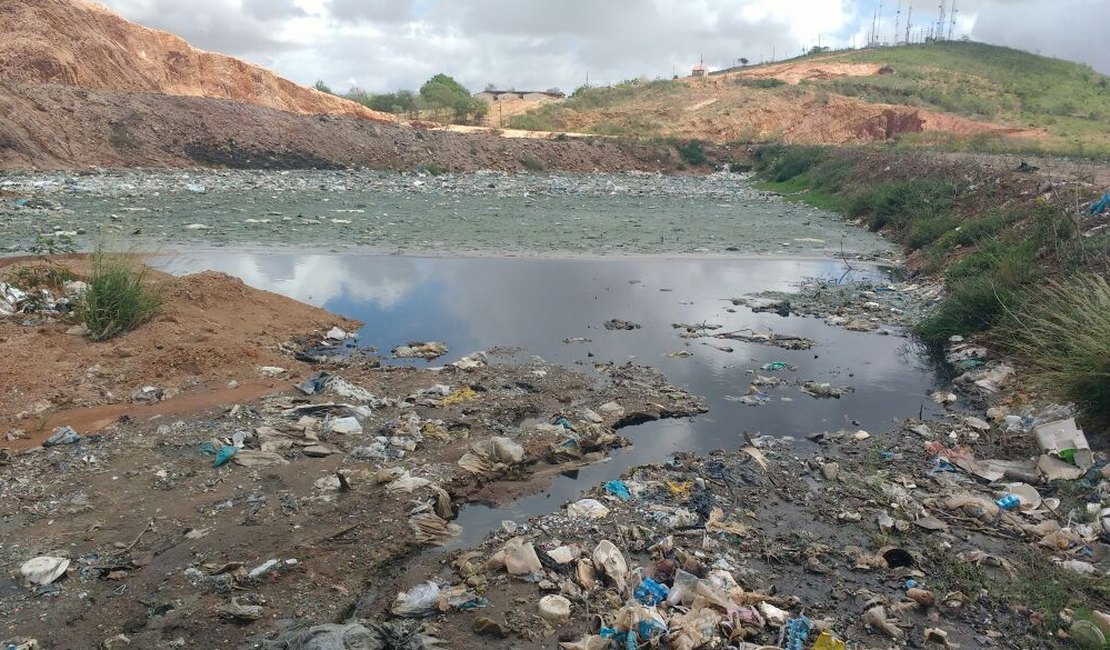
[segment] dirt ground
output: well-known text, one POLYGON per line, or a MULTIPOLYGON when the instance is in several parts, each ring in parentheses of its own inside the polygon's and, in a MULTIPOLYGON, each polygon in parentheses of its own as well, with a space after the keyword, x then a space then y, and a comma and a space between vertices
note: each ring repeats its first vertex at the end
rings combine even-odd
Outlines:
MULTIPOLYGON (((165 307, 142 327, 105 342, 91 342, 80 332, 68 334, 74 324, 63 320, 26 317, 23 322, 0 318, 0 355, 6 360, 0 402, 0 430, 22 429, 29 437, 11 442, 14 449, 39 444, 62 419, 95 431, 133 409, 132 394, 151 383, 167 392, 167 396, 188 398, 191 408, 255 396, 277 385, 259 374, 259 367, 282 366, 295 376, 309 371, 309 366, 290 357, 288 347, 296 337, 311 337, 320 341, 330 328, 357 329, 358 323, 278 295, 249 288, 240 280, 223 274, 207 272, 178 278, 151 272, 165 307)), ((79 280, 88 269, 84 261, 66 263, 79 280)), ((20 264, 4 260, 9 269, 20 264)))

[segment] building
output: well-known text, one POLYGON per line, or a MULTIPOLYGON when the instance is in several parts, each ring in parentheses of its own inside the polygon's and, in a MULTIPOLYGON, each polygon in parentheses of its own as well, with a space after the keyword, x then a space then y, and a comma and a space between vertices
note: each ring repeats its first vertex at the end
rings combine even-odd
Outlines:
POLYGON ((704 63, 704 59, 700 59, 698 64, 697 64, 692 68, 691 77, 706 77, 708 74, 708 70, 704 63))
POLYGON ((496 104, 506 102, 534 102, 543 103, 562 100, 566 97, 565 93, 553 91, 521 91, 511 90, 507 91, 495 90, 486 90, 475 94, 477 98, 492 104, 496 104))

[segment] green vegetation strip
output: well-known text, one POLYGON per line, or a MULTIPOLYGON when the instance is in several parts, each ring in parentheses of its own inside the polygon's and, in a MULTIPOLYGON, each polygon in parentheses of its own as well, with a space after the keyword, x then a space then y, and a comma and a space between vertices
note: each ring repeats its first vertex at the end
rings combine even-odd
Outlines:
POLYGON ((809 204, 841 212, 901 243, 923 271, 944 277, 947 296, 915 327, 917 335, 931 346, 940 346, 952 336, 982 333, 983 341, 1013 356, 1027 371, 1031 381, 1055 399, 1077 403, 1091 418, 1110 423, 1110 289, 1105 278, 1110 269, 1110 233, 1088 228, 1088 217, 1077 213, 1074 192, 1043 191, 1040 178, 1018 172, 998 174, 969 163, 953 164, 922 154, 877 152, 873 150, 771 145, 756 152, 756 169, 766 188, 792 194, 809 204))

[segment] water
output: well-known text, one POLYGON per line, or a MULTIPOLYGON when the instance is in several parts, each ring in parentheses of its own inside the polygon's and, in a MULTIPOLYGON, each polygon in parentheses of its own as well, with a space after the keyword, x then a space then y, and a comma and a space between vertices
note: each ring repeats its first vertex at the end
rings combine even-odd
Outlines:
MULTIPOLYGON (((699 417, 646 424, 622 430, 635 445, 613 453, 609 460, 560 477, 546 491, 499 508, 476 504, 464 508, 458 520, 465 532, 456 545, 472 545, 507 518, 518 521, 553 510, 582 491, 618 475, 631 466, 662 461, 675 452, 735 449, 743 443, 743 432, 800 438, 812 432, 862 428, 874 432, 888 430, 894 420, 942 412, 927 396, 937 380, 908 339, 840 330, 818 320, 753 313, 726 300, 762 290, 789 290, 805 276, 841 277, 844 265, 832 260, 772 259, 607 259, 587 260, 393 257, 373 255, 219 251, 175 256, 168 265, 171 271, 214 269, 234 274, 253 286, 277 292, 364 322, 359 341, 385 351, 411 340, 442 340, 452 352, 437 365, 492 346, 518 346, 547 360, 591 371, 593 362, 630 360, 661 369, 672 382, 708 399, 710 412, 699 417), (814 399, 789 386, 768 391, 776 400, 755 408, 725 398, 744 394, 751 376, 744 371, 780 359, 799 368, 796 373, 776 373, 788 379, 816 380, 856 389, 841 399, 814 399), (734 352, 726 353, 680 337, 671 323, 720 323, 728 331, 750 328, 804 336, 817 342, 811 351, 791 351, 727 340, 734 352), (643 327, 633 331, 606 331, 601 324, 610 318, 630 319, 643 327), (689 359, 669 358, 666 354, 684 349, 694 353, 689 359), (564 344, 563 338, 588 337, 592 344, 564 344)), ((880 278, 886 271, 874 265, 856 273, 880 278)))

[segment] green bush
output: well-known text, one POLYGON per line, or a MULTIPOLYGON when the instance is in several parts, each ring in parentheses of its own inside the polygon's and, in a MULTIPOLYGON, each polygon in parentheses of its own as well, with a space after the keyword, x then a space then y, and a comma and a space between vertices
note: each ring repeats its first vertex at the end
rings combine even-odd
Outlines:
POLYGON ((682 158, 688 165, 695 166, 700 166, 706 164, 707 158, 701 144, 698 140, 691 140, 679 144, 675 147, 682 158))
POLYGON ((89 287, 78 305, 78 316, 87 328, 89 338, 96 341, 106 340, 133 328, 155 315, 162 303, 161 296, 147 281, 148 268, 136 257, 132 255, 97 251, 92 258, 92 270, 88 282, 89 287))
POLYGON ((739 86, 763 89, 772 89, 786 85, 786 82, 776 78, 755 78, 740 76, 737 81, 739 86))
POLYGON ((1106 422, 1110 421, 1110 284, 1104 276, 1093 274, 1079 274, 1063 280, 1050 282, 1029 292, 1020 309, 1011 313, 1005 328, 1005 336, 999 337, 1007 349, 1034 371, 1034 379, 1057 399, 1073 402, 1082 407, 1087 414, 1106 422))
POLYGON ((966 335, 985 330, 997 323, 1022 300, 1022 291, 1043 277, 1044 271, 1035 261, 1035 247, 1031 242, 1009 243, 993 242, 980 250, 951 265, 946 274, 946 296, 932 312, 917 324, 915 331, 928 345, 941 345, 952 335, 966 335))
POLYGON ((769 171, 768 175, 773 182, 782 183, 790 181, 804 174, 828 159, 829 155, 822 147, 791 147, 771 146, 761 148, 757 153, 757 160, 763 168, 769 171))

